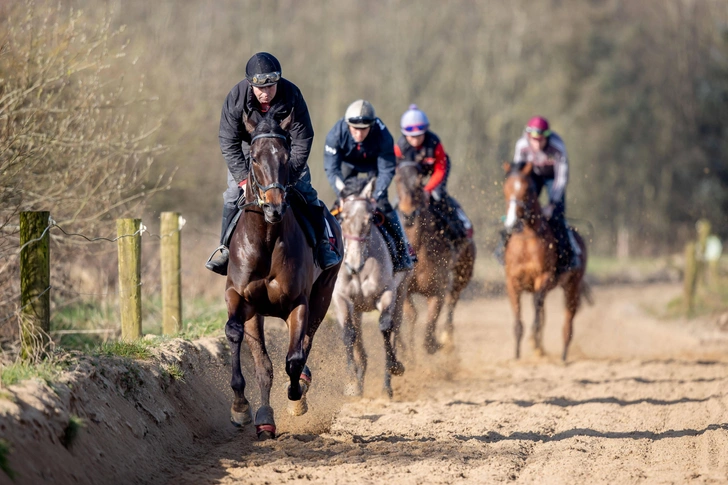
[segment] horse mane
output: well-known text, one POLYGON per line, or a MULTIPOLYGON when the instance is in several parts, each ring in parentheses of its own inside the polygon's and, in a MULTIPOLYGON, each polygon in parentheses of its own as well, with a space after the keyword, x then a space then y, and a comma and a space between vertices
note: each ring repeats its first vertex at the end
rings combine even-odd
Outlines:
POLYGON ((251 136, 263 133, 272 133, 284 135, 288 137, 289 133, 281 128, 280 123, 275 118, 276 114, 283 109, 283 106, 277 108, 273 108, 267 111, 255 128, 251 136))
POLYGON ((343 199, 349 196, 354 195, 359 195, 372 177, 365 178, 359 177, 351 177, 345 181, 345 186, 340 192, 340 198, 343 199))

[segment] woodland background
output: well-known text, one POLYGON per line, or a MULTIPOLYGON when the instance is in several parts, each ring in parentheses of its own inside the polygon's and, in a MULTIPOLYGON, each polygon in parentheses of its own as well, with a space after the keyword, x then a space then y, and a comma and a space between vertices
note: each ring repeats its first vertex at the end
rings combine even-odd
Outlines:
MULTIPOLYGON (((217 243, 226 170, 217 139, 220 108, 230 88, 243 78, 246 60, 257 51, 271 51, 281 61, 284 76, 302 88, 317 133, 309 161, 315 186, 326 203, 334 202, 322 168, 324 137, 352 100, 369 99, 396 139, 400 116, 412 102, 424 109, 454 162, 449 186, 474 221, 481 257, 489 258, 504 210, 501 161, 509 159, 526 120, 537 113, 547 117, 566 142, 572 164, 566 211, 576 225, 590 232, 592 254, 615 255, 619 238, 631 255, 655 256, 677 251, 693 233, 696 219, 708 218, 719 237, 728 237, 728 3, 723 0, 493 0, 260 1, 206 0, 150 1, 134 0, 34 1, 12 0, 0 4, 0 277, 8 302, 16 297, 18 211, 49 210, 57 224, 82 234, 114 234, 114 218, 129 215, 153 221, 162 210, 180 211, 188 221, 185 243, 195 245, 184 264, 200 266, 217 243)), ((55 269, 60 279, 78 265, 78 244, 55 237, 54 258, 69 265, 55 269)))

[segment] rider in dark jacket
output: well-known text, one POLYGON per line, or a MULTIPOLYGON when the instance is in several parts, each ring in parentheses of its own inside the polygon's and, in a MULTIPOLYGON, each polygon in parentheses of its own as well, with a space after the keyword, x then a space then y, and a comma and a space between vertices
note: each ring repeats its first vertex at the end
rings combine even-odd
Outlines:
POLYGON ((447 193, 446 186, 451 166, 450 159, 437 135, 429 130, 429 121, 425 113, 413 104, 401 117, 400 127, 402 134, 395 146, 395 154, 398 161, 408 161, 418 163, 422 174, 429 178, 423 188, 426 194, 432 198, 432 203, 437 215, 442 219, 446 227, 446 232, 453 241, 459 242, 472 238, 473 231, 472 224, 457 201, 447 193))
POLYGON ((347 179, 363 174, 370 176, 377 176, 373 197, 384 216, 384 228, 394 241, 395 247, 393 254, 394 271, 401 271, 411 269, 413 265, 407 241, 397 214, 388 200, 388 188, 395 174, 396 163, 394 153, 394 144, 392 136, 382 121, 376 117, 374 109, 368 101, 358 99, 348 107, 343 118, 337 121, 327 136, 324 151, 324 166, 330 184, 338 197, 347 179))
POLYGON ((222 109, 219 132, 219 143, 228 168, 228 188, 223 194, 224 206, 223 211, 221 245, 217 248, 221 253, 220 258, 208 260, 206 267, 219 274, 226 275, 229 255, 225 239, 229 228, 238 210, 236 203, 245 190, 245 183, 249 171, 251 138, 245 127, 243 120, 244 116, 257 122, 272 108, 275 119, 280 122, 293 112, 293 121, 289 130, 290 140, 290 154, 291 180, 296 182, 292 185, 304 196, 313 215, 311 219, 318 243, 315 249, 317 262, 324 270, 338 263, 342 258, 330 243, 326 233, 324 218, 324 207, 311 184, 311 176, 307 162, 313 140, 314 133, 307 106, 299 88, 289 81, 281 77, 281 67, 277 59, 269 53, 261 52, 251 57, 246 66, 246 78, 234 86, 226 98, 222 109))

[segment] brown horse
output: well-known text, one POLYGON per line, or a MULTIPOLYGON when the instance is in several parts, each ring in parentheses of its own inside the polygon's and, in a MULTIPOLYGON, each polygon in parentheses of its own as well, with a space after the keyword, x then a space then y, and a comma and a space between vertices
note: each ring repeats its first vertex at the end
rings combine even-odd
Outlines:
POLYGON ((506 228, 511 234, 505 252, 506 286, 515 316, 516 358, 520 358, 520 344, 523 334, 520 298, 522 292, 526 291, 534 293, 535 316, 532 333, 532 344, 536 355, 544 355, 542 330, 545 322, 545 313, 544 304, 547 293, 558 285, 562 286, 565 296, 566 316, 563 329, 563 346, 562 360, 566 360, 568 347, 573 335, 573 320, 581 302, 582 293, 589 300, 588 287, 583 279, 587 260, 586 244, 576 231, 571 231, 581 249, 581 268, 565 272, 557 276, 557 242, 550 227, 542 213, 537 194, 531 179, 532 164, 515 164, 505 163, 503 167, 507 174, 503 187, 507 207, 506 228))
MULTIPOLYGON (((287 193, 293 183, 289 179, 289 148, 286 130, 291 126, 291 115, 279 124, 269 114, 257 124, 245 119, 245 127, 252 136, 250 150, 251 161, 245 194, 254 201, 246 204, 230 243, 230 261, 225 293, 228 311, 228 319, 225 331, 231 347, 232 371, 231 385, 234 395, 230 418, 234 425, 242 426, 252 421, 251 409, 245 394, 245 380, 241 372, 240 349, 243 338, 251 351, 261 395, 261 406, 255 416, 256 430, 260 439, 275 437, 274 414, 269 402, 274 370, 266 349, 263 327, 265 316, 274 316, 286 321, 289 332, 289 343, 285 368, 291 382, 288 388, 289 412, 299 416, 307 411, 306 394, 311 382, 311 373, 306 364, 314 335, 329 308, 340 264, 322 272, 314 263, 314 255, 293 211, 288 211, 287 193)), ((334 233, 340 254, 343 250, 339 224, 327 213, 329 224, 334 233)))
POLYGON ((405 312, 411 322, 416 322, 417 314, 412 299, 412 294, 418 293, 427 297, 428 313, 425 335, 425 347, 428 353, 433 353, 442 348, 451 349, 454 343, 453 336, 453 312, 462 291, 472 279, 476 250, 474 242, 469 239, 456 244, 448 240, 438 226, 438 219, 424 191, 424 179, 419 163, 406 161, 397 165, 395 181, 399 200, 398 208, 406 234, 416 254, 418 260, 415 265, 413 274, 409 281, 407 295, 405 302, 405 312), (446 319, 443 334, 439 343, 435 335, 436 324, 444 304, 446 308, 446 319))

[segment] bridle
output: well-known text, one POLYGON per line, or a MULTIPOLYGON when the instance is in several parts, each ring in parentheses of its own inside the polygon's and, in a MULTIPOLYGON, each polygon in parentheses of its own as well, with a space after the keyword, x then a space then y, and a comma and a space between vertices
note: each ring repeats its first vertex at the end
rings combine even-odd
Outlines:
MULTIPOLYGON (((255 174, 254 167, 251 165, 249 173, 251 178, 251 182, 259 189, 255 191, 255 201, 241 205, 241 209, 254 206, 261 207, 265 204, 264 200, 260 198, 260 193, 261 191, 264 197, 266 192, 270 190, 277 189, 282 191, 284 203, 286 199, 288 189, 291 185, 285 186, 277 181, 265 186, 259 183, 255 174)), ((288 137, 285 135, 274 133, 264 133, 254 136, 251 140, 250 145, 251 147, 256 140, 264 138, 276 138, 284 140, 288 147, 288 137)), ((251 155, 251 159, 254 163, 255 160, 251 155)))
MULTIPOLYGON (((401 211, 403 222, 409 227, 413 225, 416 219, 420 215, 421 209, 418 205, 411 213, 407 214, 401 211)), ((397 170, 401 167, 410 167, 414 166, 418 169, 418 173, 420 172, 419 168, 420 166, 419 162, 415 161, 402 161, 397 164, 397 170)))
MULTIPOLYGON (((356 275, 361 271, 368 257, 369 245, 364 243, 361 260, 359 268, 353 268, 346 261, 344 265, 349 275, 356 275)), ((370 228, 367 236, 361 236, 345 233, 341 234, 344 240, 344 252, 346 253, 348 246, 347 241, 353 241, 367 243, 371 237, 371 226, 367 226, 370 228)), ((366 202, 369 210, 375 216, 376 211, 370 198, 353 196, 353 195, 341 200, 341 206, 343 210, 344 205, 349 202, 362 201, 366 202)), ((370 218, 370 222, 378 226, 384 221, 378 223, 372 218, 370 218)))

